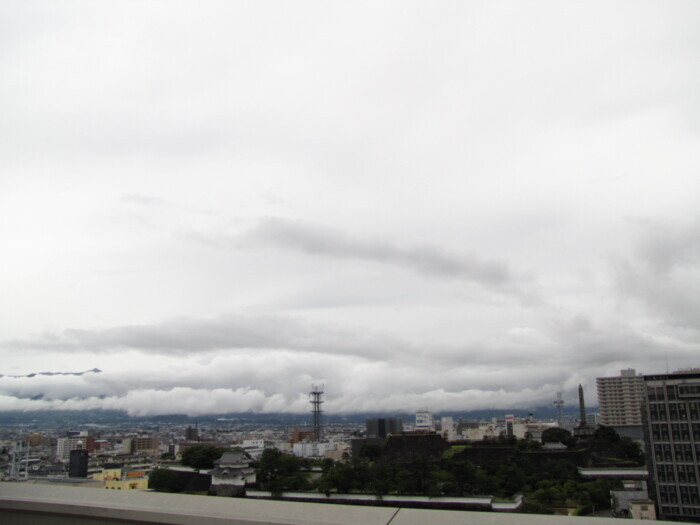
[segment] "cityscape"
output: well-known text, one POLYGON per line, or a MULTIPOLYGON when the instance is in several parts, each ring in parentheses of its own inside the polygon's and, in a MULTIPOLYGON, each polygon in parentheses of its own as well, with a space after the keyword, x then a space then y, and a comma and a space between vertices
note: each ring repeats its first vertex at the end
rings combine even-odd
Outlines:
POLYGON ((565 520, 700 521, 700 66, 700 2, 695 0, 262 0, 62 0, 7 0, 0 3, 0 524, 5 525, 350 525, 494 525, 558 525, 565 520))
POLYGON ((700 521, 700 499, 697 492, 700 449, 700 368, 646 376, 633 369, 623 369, 618 376, 597 378, 597 410, 587 411, 583 386, 579 386, 578 413, 574 415, 559 395, 552 401, 554 417, 540 418, 510 414, 480 419, 441 417, 426 410, 394 417, 366 417, 363 425, 359 416, 339 422, 323 416, 324 385, 312 385, 309 394, 309 415, 292 425, 284 421, 257 421, 252 417, 212 417, 204 424, 158 419, 130 422, 128 417, 109 423, 77 423, 74 428, 47 425, 40 415, 32 420, 3 426, 0 436, 0 468, 3 482, 63 485, 97 489, 172 492, 228 497, 362 505, 398 505, 406 507, 500 512, 607 516, 618 518, 700 521))

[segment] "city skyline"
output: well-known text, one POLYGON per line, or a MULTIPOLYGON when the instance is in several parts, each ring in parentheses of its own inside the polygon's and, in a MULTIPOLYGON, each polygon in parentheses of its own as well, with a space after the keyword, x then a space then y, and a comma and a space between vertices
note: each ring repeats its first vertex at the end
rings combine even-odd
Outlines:
POLYGON ((698 2, 670 1, 564 3, 538 0, 534 2, 369 2, 349 5, 312 2, 246 4, 226 2, 7 3, 0 8, 6 23, 0 60, 0 247, 0 410, 117 408, 139 416, 166 413, 307 412, 311 384, 326 384, 324 411, 335 414, 524 408, 551 404, 560 390, 571 403, 582 383, 588 405, 596 405, 595 380, 631 367, 646 375, 698 366, 700 345, 700 220, 696 203, 700 188, 700 119, 698 2))

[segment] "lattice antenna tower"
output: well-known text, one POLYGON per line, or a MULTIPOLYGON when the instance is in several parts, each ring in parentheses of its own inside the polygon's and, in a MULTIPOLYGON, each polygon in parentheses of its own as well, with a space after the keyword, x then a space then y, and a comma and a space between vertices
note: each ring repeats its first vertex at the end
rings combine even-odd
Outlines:
POLYGON ((562 394, 560 390, 558 393, 557 391, 557 398, 553 403, 553 404, 557 409, 557 414, 558 426, 561 427, 562 425, 562 409, 564 405, 564 402, 562 398, 562 394))
POLYGON ((312 385, 312 390, 309 395, 312 408, 312 412, 314 420, 314 436, 316 441, 320 441, 322 438, 322 425, 321 418, 322 410, 321 406, 323 403, 322 397, 324 392, 324 385, 312 385))
POLYGON ((23 469, 26 477, 29 471, 28 467, 29 453, 29 446, 25 446, 24 442, 15 442, 13 448, 11 458, 9 475, 9 479, 15 481, 21 478, 23 469))

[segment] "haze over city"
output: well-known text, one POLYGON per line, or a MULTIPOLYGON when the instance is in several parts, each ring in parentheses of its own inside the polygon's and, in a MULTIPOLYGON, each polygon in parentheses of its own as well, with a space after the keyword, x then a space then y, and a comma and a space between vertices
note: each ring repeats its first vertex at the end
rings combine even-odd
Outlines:
POLYGON ((700 3, 688 1, 490 2, 477 2, 77 2, 4 2, 0 9, 0 113, 0 410, 119 409, 134 415, 245 412, 307 412, 310 385, 326 384, 324 409, 329 413, 467 410, 551 405, 559 390, 573 404, 580 383, 595 406, 594 379, 631 367, 644 374, 695 366, 700 348, 700 176, 700 3), (46 371, 81 374, 32 375, 46 371))

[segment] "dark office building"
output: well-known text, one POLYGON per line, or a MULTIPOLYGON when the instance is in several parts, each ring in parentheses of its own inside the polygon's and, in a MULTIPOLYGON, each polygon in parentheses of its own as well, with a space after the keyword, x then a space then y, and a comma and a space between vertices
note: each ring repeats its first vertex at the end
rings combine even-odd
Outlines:
POLYGON ((399 434, 403 432, 403 424, 401 418, 370 418, 366 420, 367 438, 378 438, 382 439, 391 434, 394 435, 399 434))
POLYGON ((643 418, 649 470, 650 474, 649 495, 656 503, 658 520, 700 521, 700 488, 698 472, 700 461, 700 370, 669 374, 644 376, 644 397, 643 418))
POLYGON ((186 441, 198 441, 199 437, 198 428, 187 427, 186 432, 186 441))
POLYGON ((76 449, 71 451, 70 450, 69 469, 69 477, 74 478, 87 478, 88 468, 88 451, 85 449, 76 449))

